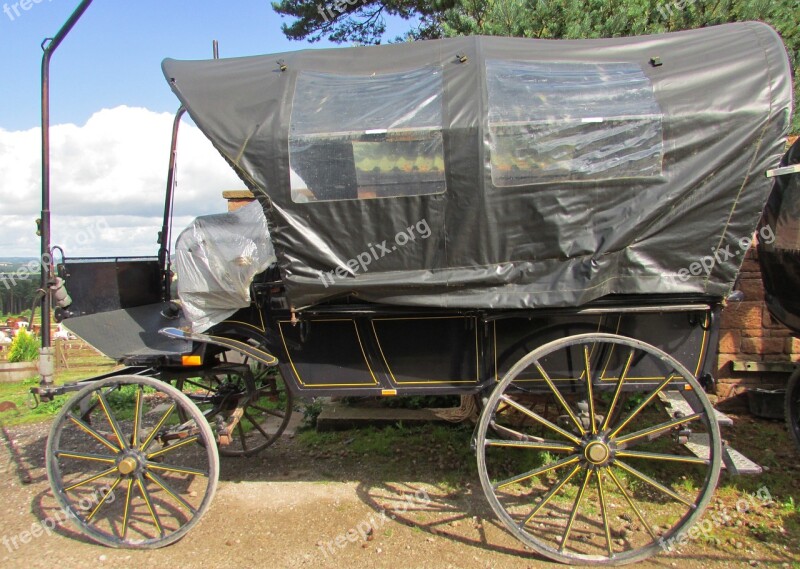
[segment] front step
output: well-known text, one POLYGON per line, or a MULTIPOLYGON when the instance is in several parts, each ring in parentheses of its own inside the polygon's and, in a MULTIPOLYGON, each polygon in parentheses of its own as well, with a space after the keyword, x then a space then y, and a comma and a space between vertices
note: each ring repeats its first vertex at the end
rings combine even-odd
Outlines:
MULTIPOLYGON (((722 446, 722 467, 733 475, 750 475, 761 474, 763 470, 761 466, 752 461, 723 441, 722 446)), ((675 417, 677 412, 687 417, 695 412, 684 396, 683 391, 661 391, 659 396, 670 416, 675 417)), ((685 445, 696 457, 708 459, 710 455, 710 447, 708 434, 703 433, 692 433, 685 445)), ((734 426, 732 418, 719 411, 714 409, 715 416, 718 424, 722 427, 734 426)))
MULTIPOLYGON (((722 450, 722 468, 727 469, 730 474, 735 475, 755 475, 763 473, 762 467, 752 461, 723 441, 722 450)), ((708 435, 704 433, 692 433, 689 437, 688 442, 684 445, 694 454, 700 458, 708 459, 710 456, 710 443, 708 435)))
MULTIPOLYGON (((695 412, 689 403, 685 398, 682 391, 661 391, 658 395, 661 400, 665 405, 670 416, 675 417, 675 413, 679 412, 684 416, 692 415, 695 412)), ((714 409, 717 422, 720 426, 733 426, 733 420, 728 416, 718 410, 714 409)))

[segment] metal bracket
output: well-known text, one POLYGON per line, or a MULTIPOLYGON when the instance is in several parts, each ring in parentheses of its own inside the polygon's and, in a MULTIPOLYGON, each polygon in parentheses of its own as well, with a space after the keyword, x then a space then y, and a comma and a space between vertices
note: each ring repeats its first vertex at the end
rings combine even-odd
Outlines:
POLYGON ((249 344, 240 341, 222 337, 190 332, 176 328, 165 328, 158 331, 159 333, 169 338, 176 339, 187 340, 200 343, 216 345, 222 347, 242 353, 267 366, 276 366, 280 361, 274 356, 249 344))

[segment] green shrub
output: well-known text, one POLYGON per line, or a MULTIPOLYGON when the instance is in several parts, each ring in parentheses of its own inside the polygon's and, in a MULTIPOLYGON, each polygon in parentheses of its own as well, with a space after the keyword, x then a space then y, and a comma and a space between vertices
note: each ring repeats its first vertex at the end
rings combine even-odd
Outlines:
POLYGON ((7 360, 11 363, 35 361, 38 358, 39 344, 35 337, 23 329, 19 331, 13 340, 10 346, 7 360))

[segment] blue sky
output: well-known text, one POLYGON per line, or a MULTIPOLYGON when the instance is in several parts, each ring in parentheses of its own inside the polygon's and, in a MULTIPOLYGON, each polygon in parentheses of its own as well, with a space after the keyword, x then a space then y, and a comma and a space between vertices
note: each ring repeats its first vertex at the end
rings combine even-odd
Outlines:
MULTIPOLYGON (((178 104, 161 75, 160 64, 165 57, 180 59, 202 59, 211 57, 213 39, 219 39, 222 57, 260 54, 332 46, 326 42, 311 44, 287 40, 279 29, 283 19, 272 10, 269 0, 160 0, 95 0, 76 27, 57 52, 52 64, 52 123, 82 123, 95 111, 120 105, 142 106, 154 111, 174 111, 178 104)), ((0 129, 19 130, 39 125, 39 85, 41 53, 40 43, 46 37, 54 35, 78 4, 78 0, 30 0, 30 9, 25 11, 18 7, 20 15, 16 16, 13 6, 19 2, 0 0, 0 7, 8 7, 10 14, 0 12, 0 78, 0 129)), ((389 37, 393 37, 409 27, 402 20, 392 22, 389 37)))
MULTIPOLYGON (((55 54, 51 69, 52 181, 53 243, 64 246, 69 256, 153 255, 162 210, 172 117, 179 104, 160 72, 163 58, 204 59, 212 57, 212 40, 219 39, 222 58, 335 46, 324 42, 311 44, 286 40, 279 27, 283 21, 272 9, 269 0, 135 0, 95 0, 55 54)), ((39 244, 33 228, 40 209, 40 75, 42 39, 53 36, 79 4, 79 0, 0 0, 0 257, 37 255, 39 244)), ((226 210, 221 191, 244 187, 195 126, 186 123, 181 129, 174 236, 195 217, 226 210)), ((411 24, 398 20, 389 23, 386 40, 402 34, 411 24)))

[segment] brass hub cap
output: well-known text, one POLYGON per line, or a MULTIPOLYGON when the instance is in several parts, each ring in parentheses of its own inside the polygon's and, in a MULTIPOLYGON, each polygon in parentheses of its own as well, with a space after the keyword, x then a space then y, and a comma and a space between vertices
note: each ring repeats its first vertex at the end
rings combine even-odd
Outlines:
POLYGON ((605 443, 598 441, 593 441, 586 446, 585 451, 585 457, 591 464, 600 465, 606 463, 610 457, 610 451, 608 447, 605 443))
POLYGON ((120 474, 124 475, 128 475, 134 472, 137 468, 138 464, 135 458, 129 456, 123 459, 118 463, 117 468, 120 474))

